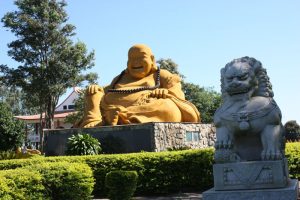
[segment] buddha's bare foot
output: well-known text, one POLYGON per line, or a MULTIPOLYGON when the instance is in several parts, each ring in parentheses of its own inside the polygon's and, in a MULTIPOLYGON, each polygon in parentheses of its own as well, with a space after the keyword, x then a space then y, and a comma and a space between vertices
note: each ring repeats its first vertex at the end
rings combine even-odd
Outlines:
POLYGON ((119 120, 122 120, 123 115, 122 114, 127 112, 127 110, 123 107, 116 107, 114 108, 113 108, 105 112, 105 118, 106 124, 111 125, 113 126, 118 124, 119 120), (121 118, 120 116, 121 114, 121 118))
POLYGON ((119 120, 119 122, 120 120, 122 124, 130 124, 131 123, 128 119, 127 114, 122 112, 118 112, 119 120))

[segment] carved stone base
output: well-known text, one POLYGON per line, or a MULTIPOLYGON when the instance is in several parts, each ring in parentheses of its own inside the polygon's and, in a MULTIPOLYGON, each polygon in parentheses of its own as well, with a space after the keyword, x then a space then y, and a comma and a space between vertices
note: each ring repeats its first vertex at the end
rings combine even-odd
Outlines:
POLYGON ((203 193, 202 192, 203 198, 203 200, 257 200, 297 200, 298 194, 298 180, 293 179, 288 181, 288 183, 287 187, 278 189, 268 189, 246 190, 237 190, 231 191, 233 190, 223 191, 217 191, 213 188, 203 193))
POLYGON ((275 188, 282 188, 286 186, 288 181, 288 173, 286 159, 275 161, 258 161, 242 162, 234 163, 216 164, 213 166, 214 182, 214 186, 215 190, 223 190, 252 189, 275 188))

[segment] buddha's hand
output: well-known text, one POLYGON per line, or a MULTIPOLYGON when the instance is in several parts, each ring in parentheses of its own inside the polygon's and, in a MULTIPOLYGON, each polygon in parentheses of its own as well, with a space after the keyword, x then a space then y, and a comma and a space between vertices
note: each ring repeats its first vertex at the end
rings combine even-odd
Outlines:
POLYGON ((163 98, 163 99, 167 98, 168 90, 163 88, 158 88, 154 90, 150 93, 150 97, 159 98, 163 98))
POLYGON ((103 88, 97 85, 90 85, 86 90, 86 95, 93 95, 99 92, 101 93, 105 93, 104 92, 103 88))

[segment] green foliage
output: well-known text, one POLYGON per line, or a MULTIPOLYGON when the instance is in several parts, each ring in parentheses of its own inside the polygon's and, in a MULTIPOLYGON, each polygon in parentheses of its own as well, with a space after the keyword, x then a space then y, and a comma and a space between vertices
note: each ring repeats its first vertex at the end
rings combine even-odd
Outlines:
POLYGON ((295 178, 300 180, 300 142, 293 142, 291 143, 286 143, 286 147, 285 151, 288 162, 289 171, 290 175, 291 178, 295 178))
POLYGON ((1 151, 0 154, 0 160, 4 160, 15 159, 17 158, 17 154, 13 151, 1 151))
MULTIPOLYGON (((125 154, 105 155, 80 156, 43 157, 28 159, 8 160, 0 161, 0 170, 13 169, 27 166, 29 169, 42 168, 37 166, 42 165, 46 167, 51 165, 49 171, 55 171, 52 167, 63 161, 71 165, 74 163, 85 163, 89 165, 93 172, 96 182, 93 194, 98 197, 107 195, 108 191, 105 187, 105 178, 107 173, 117 170, 134 171, 138 173, 138 180, 136 194, 150 194, 171 193, 188 190, 201 191, 205 190, 213 186, 213 175, 212 171, 213 157, 214 149, 203 149, 201 150, 190 150, 152 153, 154 152, 125 154)), ((291 177, 300 179, 300 142, 286 143, 286 156, 288 160, 288 164, 291 177)), ((81 173, 89 170, 85 169, 81 173)))
POLYGON ((84 115, 85 96, 85 92, 81 92, 83 93, 79 93, 79 97, 78 98, 74 100, 75 110, 76 112, 73 113, 68 115, 65 119, 64 121, 65 123, 76 124, 82 120, 84 115))
POLYGON ((171 59, 159 59, 157 62, 158 66, 162 69, 168 70, 170 72, 174 74, 177 74, 178 75, 183 79, 186 77, 180 73, 178 69, 178 65, 171 59))
MULTIPOLYGON (((8 170, 0 171, 0 180, 6 180, 5 181, 6 185, 5 184, 3 189, 1 186, 0 192, 0 196, 3 195, 6 199, 10 199, 27 200, 27 199, 36 200, 49 199, 44 194, 45 190, 44 186, 42 184, 42 176, 36 171, 35 171, 28 169, 15 169, 13 170, 8 170)), ((0 183, 2 186, 1 182, 0 183)))
POLYGON ((200 113, 202 123, 212 123, 214 114, 218 107, 220 107, 222 101, 221 99, 221 95, 215 91, 210 88, 204 88, 192 83, 183 83, 183 88, 185 95, 186 99, 193 103, 196 106, 200 113))
POLYGON ((297 120, 291 120, 287 122, 286 122, 284 126, 286 133, 286 140, 289 141, 293 141, 291 142, 298 141, 300 140, 300 128, 299 124, 295 121, 297 120))
POLYGON ((15 149, 23 143, 25 135, 24 123, 21 121, 14 119, 12 112, 10 110, 6 104, 0 102, 0 151, 14 150, 15 149))
POLYGON ((199 85, 187 82, 183 79, 185 79, 184 75, 181 74, 178 69, 178 65, 170 59, 161 59, 157 61, 158 65, 161 69, 165 69, 171 72, 171 73, 179 75, 182 79, 181 83, 185 96, 186 99, 191 102, 196 106, 200 113, 202 123, 212 123, 214 114, 217 109, 221 104, 221 95, 217 92, 209 88, 200 87, 199 85))
POLYGON ((0 160, 4 160, 17 159, 24 159, 29 158, 38 157, 41 155, 26 153, 17 153, 14 151, 0 151, 0 160))
POLYGON ((46 128, 51 128, 53 124, 54 110, 60 96, 65 93, 66 89, 74 86, 86 79, 91 79, 94 75, 86 76, 80 73, 91 68, 94 64, 94 52, 88 53, 85 44, 81 42, 73 43, 72 38, 74 35, 75 26, 67 23, 68 17, 64 9, 66 5, 65 1, 59 0, 55 1, 51 0, 16 0, 15 3, 17 10, 13 12, 8 12, 1 20, 6 28, 7 28, 15 35, 16 40, 7 45, 9 48, 8 55, 21 64, 18 68, 1 65, 0 70, 3 75, 1 80, 8 85, 14 85, 21 88, 26 95, 26 98, 31 99, 31 106, 38 107, 40 112, 45 112, 46 124, 46 128))
MULTIPOLYGON (((43 184, 46 190, 46 194, 52 199, 59 200, 72 200, 76 199, 85 200, 91 199, 91 194, 93 190, 94 182, 93 173, 91 169, 88 165, 81 163, 56 162, 55 162, 53 163, 42 163, 34 166, 35 170, 39 171, 43 177, 43 184)), ((27 168, 32 168, 31 166, 27 168)))
POLYGON ((157 152, 159 153, 150 152, 126 154, 103 155, 83 156, 71 156, 47 157, 28 159, 12 160, 0 161, 0 169, 12 169, 20 167, 29 166, 33 168, 40 163, 48 162, 55 162, 53 163, 64 161, 70 163, 87 163, 92 169, 96 182, 93 193, 96 197, 105 196, 108 194, 108 190, 105 186, 105 177, 108 172, 118 170, 124 170, 129 171, 133 170, 137 172, 139 177, 137 187, 136 194, 164 194, 187 190, 204 190, 210 188, 213 184, 212 177, 213 149, 204 149, 202 150, 172 151, 173 152, 157 152))
POLYGON ((12 86, 7 86, 3 85, 1 86, 0 87, 0 102, 3 102, 7 104, 11 110, 14 116, 15 115, 23 115, 36 113, 36 109, 35 108, 29 109, 27 109, 28 102, 23 91, 19 88, 12 86))
POLYGON ((5 200, 13 200, 13 195, 14 197, 12 189, 15 189, 15 186, 13 182, 12 181, 0 176, 0 199, 5 200))
POLYGON ((136 171, 128 171, 119 170, 115 171, 108 172, 105 179, 105 184, 109 189, 109 196, 111 200, 130 200, 134 193, 136 189, 137 183, 138 175, 136 171))
POLYGON ((66 155, 92 155, 99 154, 101 151, 100 142, 95 138, 94 138, 88 134, 81 133, 77 133, 79 134, 73 135, 69 138, 68 139, 66 155))

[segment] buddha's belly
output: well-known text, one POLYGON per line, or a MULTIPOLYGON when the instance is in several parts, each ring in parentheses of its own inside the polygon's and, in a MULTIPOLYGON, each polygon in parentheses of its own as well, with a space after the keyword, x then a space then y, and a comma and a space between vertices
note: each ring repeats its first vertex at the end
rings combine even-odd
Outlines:
POLYGON ((126 107, 128 107, 138 103, 140 101, 147 99, 151 91, 147 90, 143 91, 128 94, 118 93, 109 93, 105 94, 104 99, 105 104, 110 105, 118 105, 126 107))

